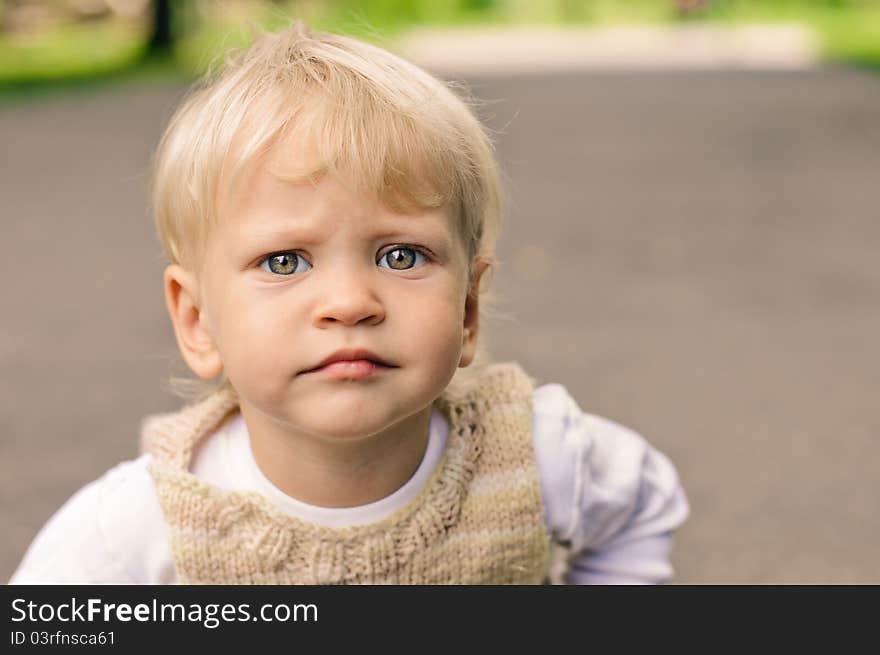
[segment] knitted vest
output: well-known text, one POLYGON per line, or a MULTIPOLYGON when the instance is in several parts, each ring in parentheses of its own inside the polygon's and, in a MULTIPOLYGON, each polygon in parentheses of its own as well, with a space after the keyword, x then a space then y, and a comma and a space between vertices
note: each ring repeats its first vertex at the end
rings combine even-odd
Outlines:
POLYGON ((528 584, 546 581, 550 552, 531 440, 531 382, 516 364, 498 364, 486 367, 470 390, 453 397, 449 392, 436 401, 450 427, 445 454, 419 496, 384 520, 364 526, 332 528, 311 524, 285 514, 256 492, 227 491, 201 481, 188 471, 197 441, 212 433, 238 406, 233 392, 220 392, 175 414, 152 417, 145 422, 141 444, 153 457, 149 466, 167 524, 179 582, 193 584, 528 584))

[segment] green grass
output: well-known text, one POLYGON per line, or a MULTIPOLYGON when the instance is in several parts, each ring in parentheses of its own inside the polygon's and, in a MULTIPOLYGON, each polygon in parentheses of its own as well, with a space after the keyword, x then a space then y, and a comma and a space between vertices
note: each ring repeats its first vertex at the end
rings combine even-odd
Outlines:
POLYGON ((854 16, 832 15, 818 18, 814 24, 820 36, 825 58, 831 61, 868 67, 880 71, 880 6, 872 9, 866 9, 854 16))
MULTIPOLYGON (((417 0, 335 0, 302 5, 313 8, 312 13, 301 15, 317 30, 336 31, 386 43, 413 25, 455 26, 506 25, 528 25, 667 24, 682 20, 669 0, 448 0, 442 2, 428 2, 417 0)), ((800 23, 812 28, 818 36, 822 57, 828 61, 880 67, 880 0, 713 0, 707 9, 688 20, 728 23, 800 23)), ((207 26, 182 51, 190 53, 216 51, 216 44, 242 44, 246 42, 240 26, 207 26)), ((190 54, 183 57, 190 70, 199 70, 198 61, 190 54)), ((270 23, 281 24, 287 19, 285 15, 269 13, 270 23)))
MULTIPOLYGON (((205 70, 229 47, 246 45, 253 35, 248 22, 272 29, 288 22, 293 5, 304 9, 300 13, 315 29, 342 32, 386 44, 413 25, 459 26, 470 25, 577 25, 623 23, 668 23, 679 20, 669 0, 447 0, 438 3, 421 0, 325 0, 307 3, 289 3, 287 7, 253 2, 241 5, 238 14, 191 28, 178 44, 173 59, 146 61, 143 56, 146 27, 118 21, 90 22, 44 30, 38 37, 0 35, 0 101, 62 88, 66 89, 91 85, 130 76, 194 76, 205 70)), ((729 23, 762 22, 796 22, 810 26, 819 38, 823 57, 828 61, 866 66, 880 70, 880 0, 713 0, 709 9, 689 20, 729 23)))
POLYGON ((46 80, 91 74, 100 74, 129 64, 139 55, 143 38, 142 30, 134 29, 130 26, 109 22, 105 23, 89 23, 52 28, 35 35, 26 35, 0 38, 0 79, 7 84, 25 80, 46 80))
POLYGON ((181 71, 172 58, 144 59, 144 30, 134 29, 129 25, 107 22, 57 27, 39 34, 39 39, 31 37, 0 38, 0 104, 44 96, 53 93, 85 90, 101 85, 134 78, 173 78, 181 76, 181 71))
POLYGON ((880 70, 880 0, 786 0, 782 1, 740 0, 716 0, 709 11, 705 12, 704 20, 738 23, 799 23, 811 27, 818 38, 824 61, 865 66, 880 70))

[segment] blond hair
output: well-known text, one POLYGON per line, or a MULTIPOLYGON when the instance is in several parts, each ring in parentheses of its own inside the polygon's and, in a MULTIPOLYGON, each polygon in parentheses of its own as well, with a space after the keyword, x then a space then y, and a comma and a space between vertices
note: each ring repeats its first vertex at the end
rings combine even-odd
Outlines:
POLYGON ((166 255, 173 262, 193 268, 200 259, 202 245, 217 215, 217 193, 221 176, 234 180, 243 167, 294 129, 314 154, 295 174, 303 179, 326 171, 363 191, 375 193, 390 208, 401 211, 446 207, 456 219, 471 265, 478 259, 493 264, 495 242, 501 219, 499 178, 491 141, 468 105, 450 87, 414 65, 382 49, 356 39, 333 34, 313 34, 303 22, 297 21, 281 32, 260 35, 250 47, 231 56, 217 74, 208 75, 183 102, 171 120, 156 152, 153 180, 153 204, 155 224, 166 255))
MULTIPOLYGON (((491 141, 470 107, 474 100, 414 65, 374 45, 341 35, 312 33, 302 21, 296 21, 280 32, 260 35, 249 48, 233 53, 216 73, 206 75, 175 112, 158 147, 154 162, 152 198, 155 224, 168 260, 198 270, 209 231, 216 220, 219 188, 233 182, 247 164, 294 132, 309 154, 288 177, 306 179, 325 172, 363 192, 374 193, 388 208, 403 211, 444 207, 454 218, 468 258, 468 275, 473 274, 476 263, 495 266, 495 244, 501 221, 501 184, 491 141)), ((191 380, 172 378, 172 388, 182 396, 201 397, 216 388, 191 380)), ((464 389, 471 374, 459 369, 454 386, 464 389)), ((477 351, 476 369, 487 359, 482 348, 477 351)), ((229 386, 224 377, 219 386, 229 386)))

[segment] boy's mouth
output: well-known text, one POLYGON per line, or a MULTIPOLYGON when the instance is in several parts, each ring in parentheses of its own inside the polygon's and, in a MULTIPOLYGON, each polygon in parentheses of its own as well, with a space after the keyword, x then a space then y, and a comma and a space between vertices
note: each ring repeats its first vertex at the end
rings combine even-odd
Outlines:
POLYGON ((312 367, 301 371, 302 374, 319 372, 323 371, 341 377, 362 378, 384 369, 397 368, 396 366, 365 349, 347 349, 335 352, 312 367))

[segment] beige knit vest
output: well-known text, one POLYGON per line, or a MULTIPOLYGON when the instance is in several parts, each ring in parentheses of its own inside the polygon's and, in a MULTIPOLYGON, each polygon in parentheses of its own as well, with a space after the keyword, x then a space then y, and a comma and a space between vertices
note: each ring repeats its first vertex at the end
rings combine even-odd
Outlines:
POLYGON ((358 527, 330 528, 311 524, 285 514, 256 492, 226 491, 201 481, 188 471, 197 441, 213 432, 238 406, 233 392, 220 392, 177 413, 147 419, 142 436, 143 449, 153 454, 150 468, 166 520, 179 581, 191 584, 528 584, 545 582, 551 557, 531 439, 531 382, 516 364, 496 364, 486 368, 471 388, 454 399, 448 392, 436 402, 450 426, 446 452, 424 489, 412 502, 380 522, 358 527))

